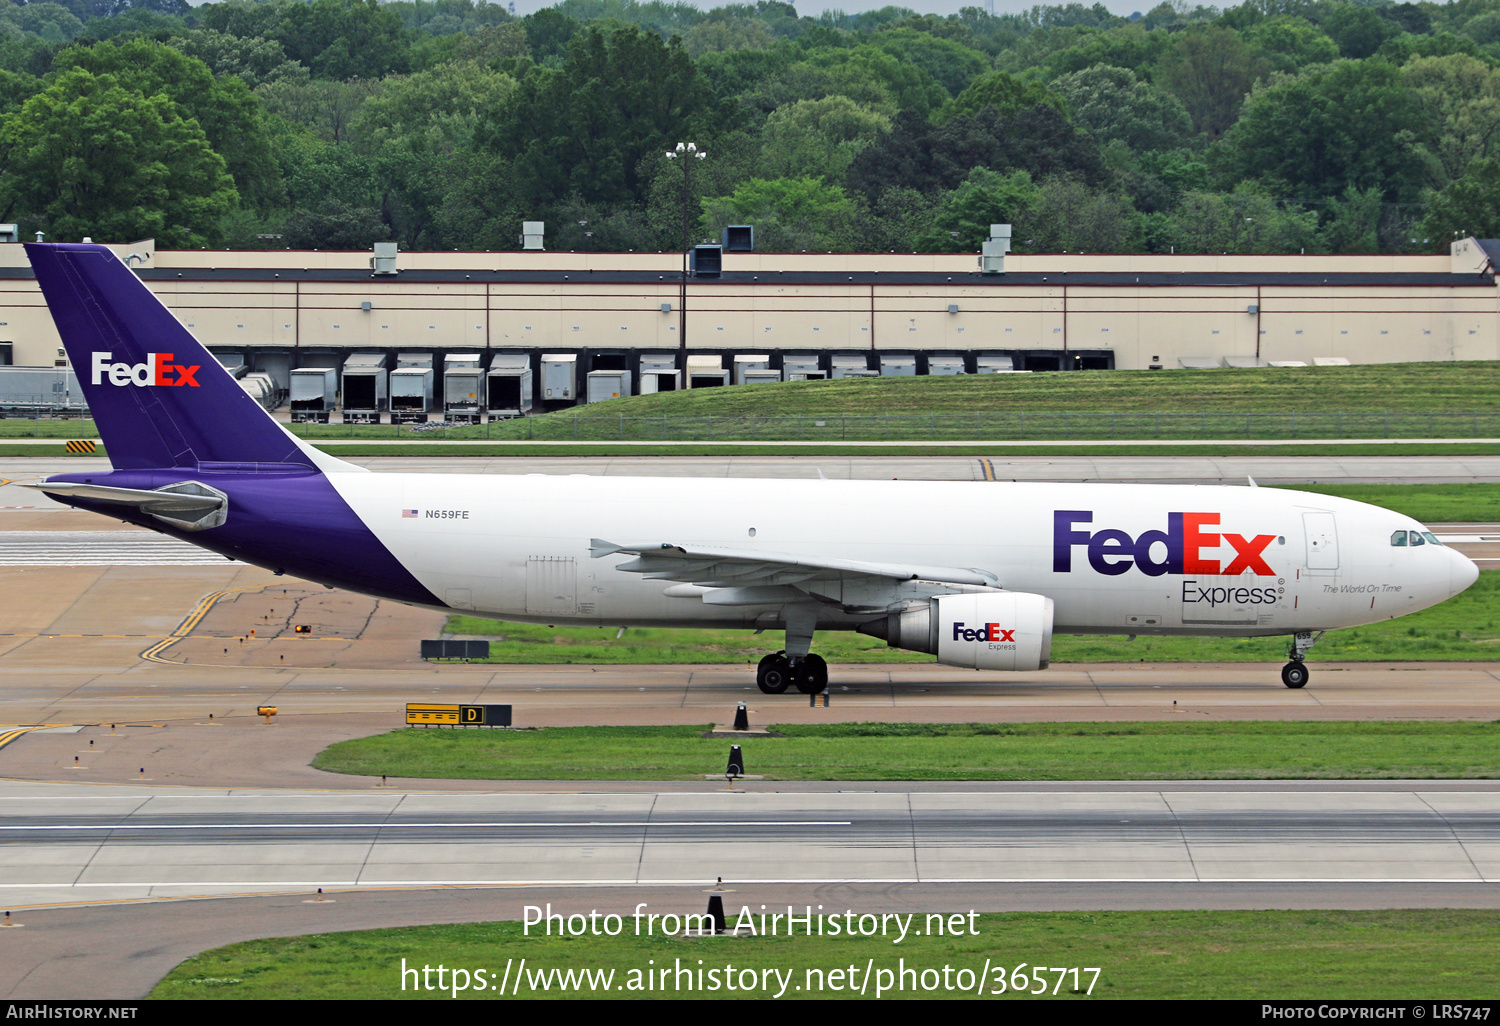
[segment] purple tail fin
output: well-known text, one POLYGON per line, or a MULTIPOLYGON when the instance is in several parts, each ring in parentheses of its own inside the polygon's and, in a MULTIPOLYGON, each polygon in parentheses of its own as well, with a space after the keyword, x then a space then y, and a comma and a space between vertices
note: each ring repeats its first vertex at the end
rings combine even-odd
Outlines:
POLYGON ((118 469, 191 468, 206 464, 268 465, 314 469, 316 457, 273 420, 118 257, 103 246, 83 244, 26 244, 26 251, 113 465, 118 469))

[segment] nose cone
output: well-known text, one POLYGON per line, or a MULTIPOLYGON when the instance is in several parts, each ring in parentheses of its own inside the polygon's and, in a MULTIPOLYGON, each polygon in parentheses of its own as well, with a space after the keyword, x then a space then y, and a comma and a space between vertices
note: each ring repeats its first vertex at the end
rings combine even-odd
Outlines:
POLYGON ((1453 549, 1448 549, 1451 564, 1450 575, 1450 594, 1457 595, 1465 590, 1475 583, 1479 574, 1479 568, 1472 560, 1453 549))

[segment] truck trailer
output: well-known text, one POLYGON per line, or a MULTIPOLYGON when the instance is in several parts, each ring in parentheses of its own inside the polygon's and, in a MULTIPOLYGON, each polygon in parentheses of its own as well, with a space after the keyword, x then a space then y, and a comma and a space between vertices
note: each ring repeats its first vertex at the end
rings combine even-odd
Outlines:
POLYGON ((529 353, 524 352, 514 353, 497 353, 492 358, 485 379, 485 403, 488 416, 491 420, 523 416, 529 413, 533 405, 533 375, 529 353))
POLYGON ((388 374, 385 355, 378 353, 358 353, 350 355, 345 362, 343 374, 343 421, 347 423, 380 424, 381 414, 388 408, 388 374))
POLYGON ((337 405, 338 387, 338 370, 332 367, 304 367, 291 370, 291 382, 290 397, 292 422, 305 422, 328 423, 332 412, 337 405))
POLYGON ((445 356, 443 381, 444 415, 447 421, 466 423, 478 423, 485 408, 480 353, 454 353, 445 356))
POLYGON ((390 373, 390 402, 392 423, 425 423, 433 404, 434 382, 433 355, 429 353, 399 353, 397 357, 397 368, 390 373))

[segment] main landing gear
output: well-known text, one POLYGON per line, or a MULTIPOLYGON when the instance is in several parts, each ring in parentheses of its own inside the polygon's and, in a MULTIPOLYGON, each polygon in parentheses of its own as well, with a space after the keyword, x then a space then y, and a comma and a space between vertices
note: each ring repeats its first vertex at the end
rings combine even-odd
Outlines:
POLYGON ((1301 689, 1308 683, 1309 672, 1304 662, 1306 653, 1312 648, 1323 632, 1319 632, 1300 632, 1294 635, 1288 655, 1290 661, 1281 669, 1281 678, 1285 686, 1292 689, 1301 689))
POLYGON ((808 654, 802 657, 793 657, 782 651, 765 656, 760 662, 757 671, 757 685, 762 692, 768 694, 781 694, 794 685, 800 693, 812 695, 825 691, 828 683, 828 668, 825 660, 818 655, 808 654))

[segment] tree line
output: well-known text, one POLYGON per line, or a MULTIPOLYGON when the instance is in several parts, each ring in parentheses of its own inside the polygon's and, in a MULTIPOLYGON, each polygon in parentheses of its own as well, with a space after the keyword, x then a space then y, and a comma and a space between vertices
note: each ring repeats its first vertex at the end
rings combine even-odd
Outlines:
POLYGON ((805 15, 781 0, 699 8, 660 0, 568 0, 523 18, 475 0, 227 0, 190 9, 183 0, 0 1, 0 219, 58 240, 156 238, 162 247, 355 249, 391 239, 408 249, 514 250, 523 220, 545 220, 551 249, 669 251, 738 223, 755 225, 758 249, 780 251, 975 252, 992 222, 1012 222, 1017 252, 1442 252, 1455 236, 1500 237, 1500 0, 1404 3, 1334 0, 1252 0, 1225 10, 1175 1, 1126 18, 1077 3, 994 17, 975 7, 944 18, 893 6, 869 13, 805 15), (710 156, 686 162, 665 156, 679 141, 693 141, 710 156))

